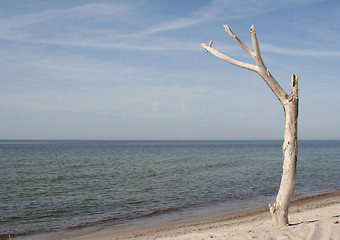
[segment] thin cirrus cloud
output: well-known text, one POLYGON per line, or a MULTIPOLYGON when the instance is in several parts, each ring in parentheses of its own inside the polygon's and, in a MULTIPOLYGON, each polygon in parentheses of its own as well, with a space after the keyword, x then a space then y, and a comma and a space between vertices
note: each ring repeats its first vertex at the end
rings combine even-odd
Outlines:
MULTIPOLYGON (((150 26, 146 25, 139 27, 142 29, 135 29, 130 33, 126 33, 119 26, 114 29, 106 28, 97 28, 99 23, 107 21, 123 21, 131 17, 136 9, 133 5, 119 2, 109 3, 92 3, 85 5, 63 9, 51 10, 35 13, 18 15, 1 20, 0 27, 0 38, 7 40, 11 40, 39 44, 46 44, 66 46, 111 49, 119 49, 145 51, 184 50, 202 50, 191 40, 182 39, 166 36, 168 37, 157 36, 157 34, 191 27, 211 20, 220 18, 227 19, 242 18, 250 15, 258 15, 270 10, 274 10, 288 4, 278 3, 270 3, 271 1, 264 0, 259 2, 247 1, 238 1, 237 3, 228 1, 212 1, 211 4, 198 8, 185 17, 175 18, 162 21, 150 26), (91 19, 92 25, 86 27, 77 25, 77 20, 81 20, 86 21, 86 19, 91 19), (54 24, 59 24, 59 32, 52 28, 54 24), (267 4, 268 8, 260 8, 257 6, 267 4), (38 28, 44 29, 39 31, 38 28), (43 31, 45 34, 40 35, 43 31)), ((272 45, 268 47, 266 51, 284 54, 299 55, 316 54, 309 50, 301 51, 292 50, 286 51, 272 45)), ((307 1, 298 1, 297 4, 302 3, 307 1)))
POLYGON ((128 5, 122 4, 110 4, 100 3, 102 4, 94 3, 89 4, 70 8, 53 10, 48 10, 40 12, 17 15, 12 16, 2 20, 0 24, 1 34, 3 30, 15 29, 23 27, 30 25, 35 24, 45 23, 52 20, 69 20, 92 19, 96 17, 101 18, 106 16, 115 17, 123 17, 127 13, 129 8, 128 5))
POLYGON ((326 49, 321 49, 317 50, 313 49, 298 49, 281 47, 269 44, 262 44, 261 47, 264 52, 276 53, 279 54, 290 55, 310 57, 333 57, 337 58, 340 57, 340 51, 334 51, 326 49))
MULTIPOLYGON (((74 29, 77 24, 73 22, 85 21, 88 19, 92 22, 101 22, 108 18, 123 21, 129 10, 129 5, 119 3, 119 4, 92 3, 86 5, 63 9, 52 10, 48 10, 40 12, 17 15, 0 19, 0 39, 17 41, 22 42, 43 43, 47 43, 64 45, 68 44, 68 39, 64 39, 64 41, 55 41, 62 31, 64 36, 67 35, 72 35, 74 29)), ((82 33, 77 33, 73 36, 77 38, 77 34, 80 38, 82 33)), ((72 40, 69 45, 73 45, 72 40)))

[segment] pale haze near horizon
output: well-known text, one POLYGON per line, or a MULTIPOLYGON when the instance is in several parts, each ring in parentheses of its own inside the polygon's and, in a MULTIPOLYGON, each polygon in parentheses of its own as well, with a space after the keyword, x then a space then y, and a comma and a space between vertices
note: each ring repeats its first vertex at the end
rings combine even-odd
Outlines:
POLYGON ((284 89, 290 92, 290 74, 297 74, 299 78, 300 107, 299 116, 299 139, 339 139, 340 133, 339 65, 340 55, 340 2, 336 0, 328 1, 307 0, 289 1, 252 0, 236 1, 164 1, 65 1, 0 1, 0 139, 67 139, 122 140, 198 140, 283 139, 284 117, 282 106, 265 83, 256 73, 236 67, 213 56, 201 48, 200 43, 213 40, 215 48, 236 59, 250 63, 254 62, 224 31, 223 25, 228 24, 235 34, 251 48, 249 28, 254 23, 265 64, 284 89))

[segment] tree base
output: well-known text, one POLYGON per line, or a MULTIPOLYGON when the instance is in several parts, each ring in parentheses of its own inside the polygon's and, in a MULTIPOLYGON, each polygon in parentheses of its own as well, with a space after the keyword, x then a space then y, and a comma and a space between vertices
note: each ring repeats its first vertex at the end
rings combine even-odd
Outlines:
POLYGON ((280 209, 277 205, 276 203, 272 204, 269 204, 270 211, 272 216, 272 220, 274 225, 280 227, 289 225, 288 218, 288 208, 286 209, 280 209))

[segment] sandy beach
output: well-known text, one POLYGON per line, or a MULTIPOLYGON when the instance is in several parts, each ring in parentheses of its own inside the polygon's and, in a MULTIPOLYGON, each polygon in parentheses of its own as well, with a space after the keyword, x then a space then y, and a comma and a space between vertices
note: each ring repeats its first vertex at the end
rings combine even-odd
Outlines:
POLYGON ((164 240, 177 239, 175 240, 206 239, 289 239, 340 239, 340 191, 322 194, 307 197, 297 198, 291 204, 289 217, 291 225, 280 228, 272 226, 270 215, 267 207, 225 215, 208 219, 199 220, 182 223, 136 229, 127 231, 113 233, 103 234, 98 233, 89 235, 74 237, 70 239, 93 240, 122 240, 126 239, 147 240, 151 240, 155 239, 164 240))

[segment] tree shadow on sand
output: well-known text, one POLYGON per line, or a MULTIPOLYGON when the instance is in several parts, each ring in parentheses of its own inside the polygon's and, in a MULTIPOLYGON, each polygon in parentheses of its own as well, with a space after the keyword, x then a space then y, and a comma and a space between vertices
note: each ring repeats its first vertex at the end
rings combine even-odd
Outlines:
POLYGON ((310 221, 301 221, 303 222, 289 224, 288 226, 298 226, 304 223, 308 224, 311 223, 319 222, 321 220, 312 220, 310 221))

